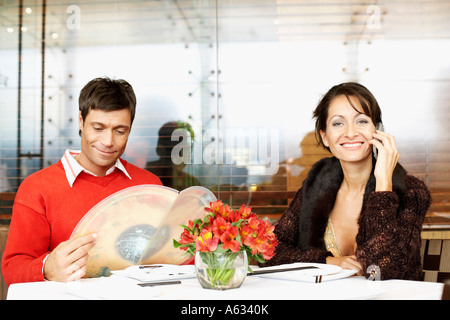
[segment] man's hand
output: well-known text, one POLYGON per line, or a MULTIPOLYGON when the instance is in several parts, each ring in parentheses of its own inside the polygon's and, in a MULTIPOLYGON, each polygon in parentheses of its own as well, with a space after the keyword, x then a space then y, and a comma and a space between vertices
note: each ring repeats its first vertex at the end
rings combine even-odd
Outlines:
POLYGON ((47 280, 66 282, 77 280, 83 277, 86 273, 86 266, 89 250, 94 246, 97 235, 95 234, 91 234, 70 240, 60 243, 48 256, 44 266, 44 278, 47 280))

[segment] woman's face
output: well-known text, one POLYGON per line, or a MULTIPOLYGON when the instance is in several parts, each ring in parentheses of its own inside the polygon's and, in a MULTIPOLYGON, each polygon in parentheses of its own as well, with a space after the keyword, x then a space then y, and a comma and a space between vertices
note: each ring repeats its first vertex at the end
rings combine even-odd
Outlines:
POLYGON ((376 127, 370 117, 364 114, 361 105, 356 97, 350 97, 353 104, 360 113, 355 110, 344 95, 340 95, 333 99, 328 110, 328 116, 326 126, 326 131, 320 131, 323 142, 331 151, 335 157, 343 161, 360 161, 365 159, 372 154, 372 146, 367 142, 373 138, 373 133, 376 127))

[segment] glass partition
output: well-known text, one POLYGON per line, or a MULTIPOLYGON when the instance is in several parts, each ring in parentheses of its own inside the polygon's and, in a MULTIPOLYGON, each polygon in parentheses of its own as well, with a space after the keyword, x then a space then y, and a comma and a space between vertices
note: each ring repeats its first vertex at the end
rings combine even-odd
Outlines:
POLYGON ((330 154, 317 147, 313 132, 312 112, 320 98, 332 85, 347 81, 357 81, 367 86, 380 101, 386 130, 396 137, 402 163, 408 171, 424 180, 433 192, 434 202, 429 214, 449 212, 450 168, 449 105, 450 1, 368 1, 244 0, 172 0, 124 1, 116 0, 78 1, 50 0, 22 1, 7 0, 0 3, 0 192, 15 192, 23 179, 33 172, 57 162, 67 148, 78 149, 78 95, 82 87, 92 78, 105 76, 129 81, 134 88, 138 100, 136 117, 124 158, 138 166, 157 173, 166 185, 180 190, 192 185, 202 185, 214 191, 220 199, 234 206, 249 204, 260 215, 275 219, 284 211, 314 162, 330 154))

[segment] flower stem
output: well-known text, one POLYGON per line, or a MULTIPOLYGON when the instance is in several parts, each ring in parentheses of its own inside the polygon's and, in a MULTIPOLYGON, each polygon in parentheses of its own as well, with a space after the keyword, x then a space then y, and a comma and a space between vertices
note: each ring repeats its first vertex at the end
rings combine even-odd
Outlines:
POLYGON ((205 253, 201 252, 201 257, 203 261, 208 267, 206 271, 209 280, 212 285, 216 287, 226 286, 232 278, 235 272, 235 268, 232 267, 235 260, 239 253, 216 254, 218 253, 212 252, 205 253))

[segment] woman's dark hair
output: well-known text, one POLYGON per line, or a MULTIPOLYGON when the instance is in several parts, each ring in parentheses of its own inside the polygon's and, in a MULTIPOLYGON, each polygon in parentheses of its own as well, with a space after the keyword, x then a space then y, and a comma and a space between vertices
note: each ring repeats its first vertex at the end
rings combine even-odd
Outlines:
POLYGON ((359 113, 360 112, 350 99, 350 97, 356 97, 361 105, 364 114, 370 117, 375 125, 378 123, 382 122, 381 115, 381 110, 376 99, 368 89, 362 85, 354 82, 347 82, 334 86, 324 95, 313 113, 313 119, 316 118, 315 129, 315 133, 318 144, 330 152, 330 149, 324 145, 319 131, 326 131, 326 125, 328 116, 328 112, 331 102, 337 97, 342 95, 346 97, 352 107, 359 113))
POLYGON ((108 78, 95 78, 85 85, 85 87, 81 90, 79 98, 79 108, 84 122, 88 113, 91 109, 99 109, 105 111, 112 111, 125 109, 129 109, 131 118, 131 123, 133 123, 136 107, 136 98, 132 86, 126 81, 121 79, 117 80, 112 80, 108 78))

